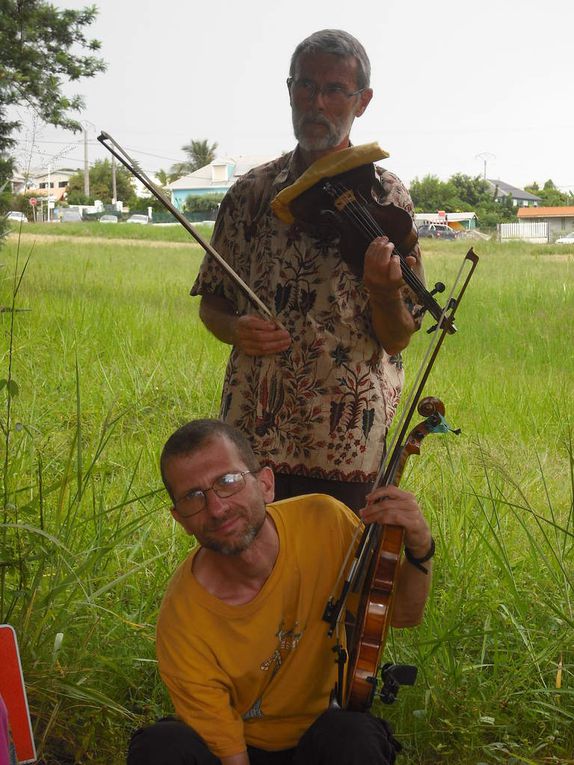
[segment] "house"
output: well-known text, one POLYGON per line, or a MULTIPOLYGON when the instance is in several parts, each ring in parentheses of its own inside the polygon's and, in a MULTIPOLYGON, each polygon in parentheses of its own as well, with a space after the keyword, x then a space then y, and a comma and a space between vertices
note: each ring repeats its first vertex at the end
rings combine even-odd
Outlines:
POLYGON ((439 211, 435 213, 415 213, 415 225, 418 227, 423 224, 428 223, 435 223, 446 224, 456 230, 467 230, 476 228, 478 226, 476 213, 472 212, 447 213, 443 211, 439 211))
POLYGON ((520 207, 529 207, 539 205, 542 200, 537 196, 500 180, 486 179, 492 190, 495 200, 501 201, 509 197, 511 198, 513 206, 520 207))
POLYGON ((236 158, 219 158, 214 160, 209 164, 189 174, 178 179, 167 186, 171 193, 172 204, 178 209, 182 209, 188 196, 199 196, 211 194, 225 194, 237 179, 253 168, 275 158, 268 156, 244 156, 236 158))
POLYGON ((557 238, 574 230, 574 206, 563 206, 561 207, 549 207, 521 208, 517 214, 519 221, 528 222, 544 222, 548 223, 548 237, 551 242, 557 238))
POLYGON ((32 194, 37 197, 52 197, 52 201, 57 202, 65 198, 70 178, 78 172, 76 169, 67 169, 62 168, 48 171, 43 170, 34 172, 30 172, 25 175, 19 172, 14 173, 12 180, 13 193, 22 193, 32 194))

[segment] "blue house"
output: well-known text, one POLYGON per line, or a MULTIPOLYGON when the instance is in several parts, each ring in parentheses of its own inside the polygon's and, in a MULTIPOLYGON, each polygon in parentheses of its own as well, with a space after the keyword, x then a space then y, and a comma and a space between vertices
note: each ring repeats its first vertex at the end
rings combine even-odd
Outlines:
POLYGON ((257 156, 243 157, 236 158, 219 158, 214 160, 209 164, 189 174, 178 179, 167 186, 171 193, 171 201, 176 208, 181 210, 188 196, 201 196, 211 194, 225 194, 237 179, 254 167, 269 161, 275 157, 263 156, 257 156))

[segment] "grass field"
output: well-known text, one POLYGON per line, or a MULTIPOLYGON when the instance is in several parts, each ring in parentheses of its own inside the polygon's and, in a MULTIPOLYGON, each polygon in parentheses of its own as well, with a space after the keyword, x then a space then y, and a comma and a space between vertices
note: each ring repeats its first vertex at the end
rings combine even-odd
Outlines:
MULTIPOLYGON (((100 225, 91 236, 77 237, 74 224, 61 224, 55 237, 35 226, 20 242, 14 234, 0 253, 2 482, 3 513, 0 519, 0 617, 18 630, 38 746, 45 763, 122 763, 129 730, 170 710, 154 663, 154 624, 164 585, 188 545, 170 521, 157 470, 158 453, 169 432, 189 418, 216 414, 227 349, 208 335, 197 318, 197 301, 187 296, 202 254, 183 231, 140 226, 125 242, 93 240, 96 234, 125 227, 100 225), (158 240, 132 240, 151 231, 158 240)), ((433 590, 423 626, 411 631, 394 631, 387 645, 388 660, 416 663, 420 676, 414 689, 403 689, 395 706, 380 709, 394 724, 405 747, 402 763, 574 763, 573 474, 572 440, 574 401, 574 248, 483 242, 474 246, 482 260, 457 318, 458 333, 447 341, 426 390, 444 400, 449 421, 463 433, 425 439, 422 456, 412 459, 401 484, 419 495, 438 541, 433 590)), ((466 249, 463 241, 424 244, 427 281, 452 282, 466 249)), ((404 356, 407 376, 414 374, 428 338, 419 332, 404 356)))

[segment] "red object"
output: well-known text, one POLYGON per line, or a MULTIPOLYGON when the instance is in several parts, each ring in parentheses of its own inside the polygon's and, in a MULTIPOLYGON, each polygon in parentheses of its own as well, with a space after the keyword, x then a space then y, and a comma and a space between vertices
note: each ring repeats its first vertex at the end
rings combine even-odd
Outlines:
POLYGON ((8 714, 11 731, 16 750, 18 761, 22 763, 36 762, 36 754, 22 670, 15 631, 10 625, 0 625, 0 693, 8 710, 8 714))
POLYGON ((29 204, 32 206, 36 206, 37 204, 37 199, 35 198, 30 198, 29 200, 29 204))

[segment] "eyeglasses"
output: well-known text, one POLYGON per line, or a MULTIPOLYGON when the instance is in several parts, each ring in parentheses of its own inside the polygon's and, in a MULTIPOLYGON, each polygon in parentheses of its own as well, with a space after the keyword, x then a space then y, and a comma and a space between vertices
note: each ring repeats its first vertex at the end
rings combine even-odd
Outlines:
POLYGON ((199 513, 206 507, 207 499, 207 492, 211 490, 220 498, 227 498, 239 493, 246 485, 245 476, 251 474, 255 474, 255 471, 245 471, 243 472, 237 472, 227 473, 217 478, 210 487, 204 490, 196 489, 189 492, 179 499, 174 502, 175 509, 180 516, 186 518, 193 516, 199 513))
POLYGON ((290 77, 287 80, 287 84, 294 98, 306 101, 313 101, 319 93, 327 105, 335 107, 344 105, 348 99, 353 97, 363 92, 367 88, 362 88, 352 92, 347 92, 343 86, 336 84, 332 84, 321 87, 311 80, 303 78, 297 79, 290 77))

